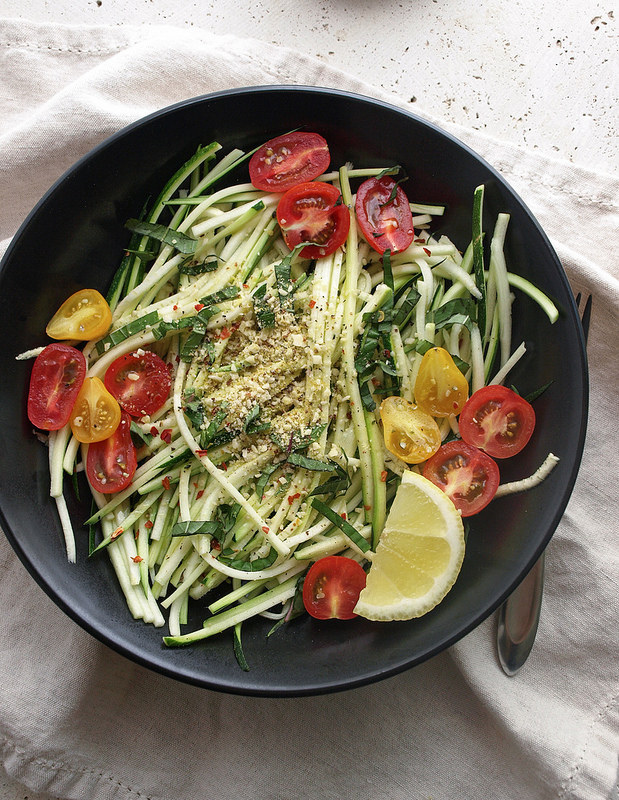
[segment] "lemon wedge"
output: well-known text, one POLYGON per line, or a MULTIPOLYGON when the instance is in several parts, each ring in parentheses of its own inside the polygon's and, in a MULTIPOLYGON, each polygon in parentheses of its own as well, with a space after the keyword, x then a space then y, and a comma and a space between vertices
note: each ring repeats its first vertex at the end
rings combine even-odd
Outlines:
POLYGON ((355 613, 370 620, 387 621, 412 619, 427 613, 441 601, 452 587, 461 569, 465 548, 463 523, 460 514, 449 497, 430 481, 413 471, 405 471, 395 497, 374 555, 365 586, 354 609, 355 613))

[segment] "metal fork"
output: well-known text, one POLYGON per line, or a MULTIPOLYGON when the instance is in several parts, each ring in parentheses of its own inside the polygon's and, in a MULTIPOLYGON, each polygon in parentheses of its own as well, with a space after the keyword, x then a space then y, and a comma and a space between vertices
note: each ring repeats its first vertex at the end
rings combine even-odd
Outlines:
MULTIPOLYGON (((500 664, 507 675, 513 676, 524 664, 532 648, 535 639, 540 616, 543 590, 545 551, 543 552, 528 574, 499 609, 497 633, 497 647, 500 664)), ((591 315, 592 299, 591 294, 584 298, 579 292, 574 298, 580 315, 585 347, 587 343, 591 315)))

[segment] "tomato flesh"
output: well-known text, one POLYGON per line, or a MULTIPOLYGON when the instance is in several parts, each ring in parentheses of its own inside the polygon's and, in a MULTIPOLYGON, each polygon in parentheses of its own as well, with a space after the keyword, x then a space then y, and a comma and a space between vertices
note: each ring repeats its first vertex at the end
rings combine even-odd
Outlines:
POLYGON ((426 351, 420 365, 414 388, 415 403, 433 417, 443 418, 459 414, 468 398, 468 383, 463 374, 458 368, 449 352, 442 347, 433 347, 426 351))
POLYGON ((51 338, 59 340, 67 340, 72 339, 83 341, 99 338, 107 333, 112 321, 112 312, 105 298, 97 291, 93 289, 82 289, 70 296, 61 306, 51 319, 46 328, 47 335, 51 338))
POLYGON ((380 409, 385 445, 389 451, 408 464, 415 464, 423 462, 432 456, 439 449, 441 442, 441 436, 439 427, 433 417, 404 398, 397 396, 385 398, 381 404, 380 409))
POLYGON ((107 389, 116 399, 122 408, 135 418, 153 414, 162 407, 169 395, 171 386, 170 373, 164 361, 156 354, 150 351, 138 350, 121 356, 110 365, 105 373, 104 382, 107 389))
POLYGON ((70 422, 73 434, 77 440, 83 443, 90 443, 102 440, 112 435, 120 423, 121 409, 114 397, 109 393, 100 379, 96 377, 86 377, 83 383, 70 415, 70 422))
POLYGON ((273 138, 261 146, 252 156, 249 163, 250 180, 254 187, 260 190, 272 192, 284 192, 296 185, 312 180, 325 172, 330 162, 330 155, 328 145, 325 139, 317 133, 296 131, 273 138))
POLYGON ((372 248, 382 254, 388 249, 392 252, 400 252, 409 247, 414 238, 413 220, 408 199, 402 188, 388 175, 381 178, 370 178, 362 183, 356 194, 355 209, 360 228, 365 238, 372 248))
POLYGON ((318 258, 331 254, 346 241, 350 225, 350 213, 347 207, 342 203, 339 189, 330 184, 314 181, 296 186, 286 192, 280 200, 277 209, 277 219, 287 245, 291 250, 305 242, 312 243, 302 249, 300 255, 305 258, 318 258))
POLYGON ((316 561, 310 568, 303 583, 303 602, 308 613, 315 618, 323 620, 332 618, 343 619, 353 619, 356 615, 353 610, 366 583, 366 574, 360 564, 349 558, 342 556, 328 556, 316 561))
POLYGON ((44 348, 35 360, 31 374, 27 405, 27 414, 30 422, 38 428, 45 430, 58 430, 67 424, 74 404, 85 378, 87 366, 85 358, 81 351, 65 344, 53 343, 44 348))
POLYGON ((464 441, 483 450, 495 458, 507 458, 519 453, 529 441, 535 427, 535 413, 530 403, 509 388, 501 385, 489 385, 481 388, 471 396, 463 408, 459 420, 460 434, 464 441))
POLYGON ((432 458, 427 461, 423 469, 423 476, 432 482, 448 495, 464 518, 477 513, 487 506, 494 496, 499 485, 500 477, 498 466, 486 453, 459 440, 453 440, 443 445, 432 458))
POLYGON ((106 494, 118 492, 126 488, 131 483, 137 467, 136 449, 133 443, 130 431, 131 419, 127 412, 122 411, 120 422, 114 433, 102 441, 94 442, 89 445, 86 462, 86 471, 89 482, 94 490, 106 494))

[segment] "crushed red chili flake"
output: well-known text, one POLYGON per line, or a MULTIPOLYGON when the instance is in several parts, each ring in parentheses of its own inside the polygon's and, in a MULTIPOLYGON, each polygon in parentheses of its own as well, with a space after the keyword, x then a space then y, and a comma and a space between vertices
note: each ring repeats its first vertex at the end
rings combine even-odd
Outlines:
POLYGON ((381 482, 386 482, 388 473, 387 472, 386 470, 382 470, 380 478, 381 482))
POLYGON ((198 457, 207 456, 208 454, 208 450, 206 449, 198 449, 197 451, 196 449, 196 454, 198 457))
POLYGON ((196 498, 199 499, 204 495, 204 490, 199 490, 196 495, 196 498))
POLYGON ((245 283, 243 285, 242 283, 242 288, 247 289, 249 288, 249 284, 245 283))
POLYGON ((112 540, 116 538, 121 535, 124 531, 124 527, 118 526, 112 533, 110 537, 112 540))
POLYGON ((169 490, 170 488, 170 480, 168 476, 165 476, 161 481, 164 488, 164 489, 169 490))
POLYGON ((222 462, 221 464, 221 468, 223 471, 227 471, 227 464, 226 462, 222 462))
POLYGON ((347 514, 346 512, 342 512, 340 515, 340 516, 343 520, 347 520, 347 514))
POLYGON ((424 247, 423 249, 425 254, 428 256, 430 256, 432 255, 431 250, 427 249, 429 248, 424 247))
POLYGON ((176 304, 173 305, 173 310, 176 310, 174 311, 178 310, 178 305, 176 304))
POLYGON ((153 527, 153 522, 149 520, 144 523, 144 527, 147 529, 152 529, 153 527))
POLYGON ((310 308, 314 308, 316 304, 316 301, 312 299, 311 301, 310 299, 309 306, 310 308))
POLYGON ((150 434, 154 437, 156 437, 159 433, 158 429, 156 426, 152 426, 150 430, 150 434))
POLYGON ((295 500, 299 498, 300 498, 300 494, 301 493, 297 492, 295 494, 291 495, 288 496, 288 501, 291 506, 295 500))
POLYGON ((202 303, 196 303, 194 306, 195 310, 199 312, 200 311, 206 306, 202 303))
POLYGON ((132 561, 136 563, 139 563, 143 561, 143 559, 141 556, 137 555, 137 556, 132 557, 132 561))
POLYGON ((172 430, 170 429, 165 429, 161 432, 160 436, 163 441, 167 443, 171 443, 172 434, 172 430))
POLYGON ((228 328, 224 326, 221 331, 220 336, 221 339, 224 340, 230 337, 231 333, 229 329, 228 328))
POLYGON ((221 545, 217 540, 213 540, 211 544, 211 549, 215 550, 219 550, 221 549, 221 545))
POLYGON ((367 511, 371 510, 372 506, 370 505, 364 505, 364 510, 367 511))
POLYGON ((267 526, 262 526, 262 531, 266 534, 268 534, 270 531, 269 527, 267 526))

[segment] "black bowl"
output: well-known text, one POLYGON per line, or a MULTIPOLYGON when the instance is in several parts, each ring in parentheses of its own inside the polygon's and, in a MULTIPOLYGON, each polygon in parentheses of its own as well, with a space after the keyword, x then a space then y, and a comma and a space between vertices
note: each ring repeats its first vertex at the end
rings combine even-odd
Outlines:
MULTIPOLYGON (((497 172, 455 138, 407 112, 374 100, 333 90, 284 86, 243 89, 192 99, 156 113, 116 133, 73 166, 45 195, 17 233, 1 265, 0 288, 4 311, 0 323, 2 384, 0 388, 0 511, 4 532, 31 575, 66 613, 97 638, 133 660, 177 679, 221 691, 272 696, 315 694, 362 685, 407 669, 451 645, 485 619, 519 582, 551 538, 572 491, 584 444, 588 398, 586 355, 576 309, 564 271, 536 220, 497 172), (529 352, 510 378, 525 394, 551 381, 550 388, 535 402, 538 424, 531 442, 517 458, 501 463, 503 480, 529 475, 553 452, 562 459, 550 477, 533 491, 498 499, 471 521, 464 566, 454 588, 435 610, 418 620, 403 623, 321 622, 303 616, 266 639, 272 623, 259 619, 244 627, 243 642, 251 671, 239 670, 228 633, 184 649, 165 649, 160 631, 131 618, 106 555, 87 558, 87 535, 81 524, 89 515, 89 503, 66 491, 78 541, 78 563, 67 563, 60 525, 49 492, 46 450, 35 438, 25 413, 30 362, 15 362, 14 355, 45 342, 44 328, 51 315, 70 292, 87 285, 105 291, 129 237, 124 224, 198 146, 218 139, 226 151, 235 146, 248 149, 275 135, 300 126, 323 133, 330 145, 334 166, 350 160, 357 166, 402 164, 410 178, 407 187, 410 198, 449 206, 441 227, 461 248, 469 241, 473 189, 486 183, 486 228, 491 231, 497 212, 511 213, 507 250, 509 268, 532 280, 554 299, 562 314, 553 326, 534 303, 518 296, 513 335, 515 344, 525 339, 529 352)), ((203 612, 195 603, 191 623, 200 627, 203 612)))

